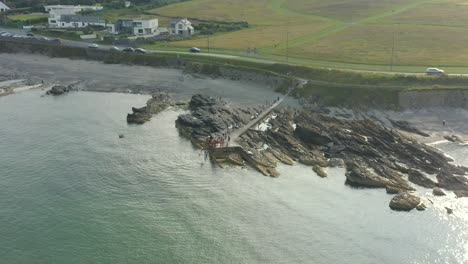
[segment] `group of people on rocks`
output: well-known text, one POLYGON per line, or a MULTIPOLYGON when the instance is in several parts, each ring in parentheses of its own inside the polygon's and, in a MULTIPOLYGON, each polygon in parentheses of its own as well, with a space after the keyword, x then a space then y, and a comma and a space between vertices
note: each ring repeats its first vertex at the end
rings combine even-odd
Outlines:
POLYGON ((228 134, 223 133, 222 135, 216 136, 210 135, 208 138, 208 147, 210 148, 214 148, 225 147, 229 146, 229 145, 231 138, 230 133, 228 128, 228 134))

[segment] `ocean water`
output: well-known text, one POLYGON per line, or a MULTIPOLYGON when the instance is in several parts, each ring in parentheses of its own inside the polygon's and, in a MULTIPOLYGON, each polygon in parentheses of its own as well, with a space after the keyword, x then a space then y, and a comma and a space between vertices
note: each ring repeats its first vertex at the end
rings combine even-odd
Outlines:
MULTIPOLYGON (((41 97, 43 91, 29 91, 0 98, 0 263, 307 263, 468 263, 468 198, 455 199, 451 193, 448 197, 435 198, 430 195, 431 190, 419 189, 435 203, 424 212, 394 212, 387 207, 391 197, 384 190, 352 188, 344 184, 344 171, 340 169, 329 170, 329 178, 318 178, 308 166, 280 166, 281 178, 264 177, 252 170, 235 167, 221 169, 204 162, 202 155, 178 134, 173 123, 179 113, 169 110, 154 117, 151 122, 141 126, 129 126, 124 119, 132 106, 144 105, 147 96, 79 92, 60 97, 41 97), (454 208, 456 214, 449 216, 445 213, 444 205, 454 208), (122 139, 117 138, 120 133, 126 136, 122 139)), ((460 163, 467 165, 467 146, 453 144, 437 145, 460 163)))

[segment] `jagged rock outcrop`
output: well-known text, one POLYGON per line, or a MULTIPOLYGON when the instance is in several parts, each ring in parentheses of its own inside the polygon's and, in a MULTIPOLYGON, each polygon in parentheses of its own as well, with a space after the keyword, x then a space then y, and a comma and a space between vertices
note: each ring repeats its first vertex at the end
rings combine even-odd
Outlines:
POLYGON ((433 190, 433 195, 438 196, 445 196, 446 194, 443 190, 438 187, 434 187, 433 190))
POLYGON ((453 192, 455 193, 455 194, 457 198, 468 197, 468 190, 458 190, 453 192))
POLYGON ((46 94, 51 95, 55 95, 53 96, 59 95, 63 95, 61 94, 67 93, 71 91, 75 90, 73 86, 74 85, 66 85, 68 86, 62 85, 56 85, 51 88, 51 89, 46 92, 46 94))
MULTIPOLYGON (((401 134, 397 130, 385 127, 381 124, 369 119, 346 120, 319 113, 289 109, 282 109, 274 113, 275 117, 268 120, 270 129, 264 131, 248 130, 240 137, 237 143, 248 153, 248 157, 239 156, 243 159, 242 164, 248 164, 265 175, 274 176, 279 175, 275 169, 277 163, 293 164, 297 162, 313 167, 317 174, 325 175, 321 168, 344 165, 346 169, 346 183, 355 186, 373 188, 385 188, 390 193, 398 193, 398 197, 413 200, 413 196, 405 193, 413 190, 408 181, 424 187, 431 188, 437 187, 457 191, 459 196, 468 196, 468 181, 465 176, 468 172, 468 168, 451 164, 452 160, 436 149, 401 134), (427 174, 436 175, 437 181, 427 178, 427 174)), ((187 135, 193 139, 198 138, 204 141, 210 133, 223 133, 228 125, 235 122, 241 125, 247 123, 256 110, 252 109, 239 109, 226 106, 222 101, 198 95, 190 105, 191 113, 179 116, 177 123, 179 129, 188 131, 187 135)), ((399 198, 395 198, 394 204, 398 204, 399 198)), ((419 209, 424 210, 422 204, 419 209)))
POLYGON ((407 190, 403 190, 396 187, 395 186, 387 185, 386 188, 386 192, 389 194, 395 194, 406 191, 407 190))
POLYGON ((320 177, 324 178, 328 176, 326 172, 325 172, 323 168, 317 165, 316 165, 312 167, 313 171, 320 177))
MULTIPOLYGON (((146 106, 139 108, 132 107, 132 113, 127 115, 127 122, 131 124, 143 124, 151 119, 152 115, 157 114, 171 106, 176 104, 172 99, 170 95, 162 93, 154 93, 151 98, 147 101, 146 106)), ((180 103, 176 105, 181 106, 180 103)))
POLYGON ((235 108, 228 105, 225 101, 205 95, 198 94, 193 96, 189 103, 189 108, 191 112, 187 114, 180 115, 176 121, 176 125, 180 132, 191 139, 194 144, 201 146, 206 140, 208 136, 215 134, 220 135, 225 134, 228 128, 235 129, 236 127, 240 127, 248 123, 256 113, 260 111, 259 109, 249 108, 235 108))
POLYGON ((412 169, 408 173, 408 180, 414 183, 427 188, 433 188, 435 187, 437 183, 432 180, 428 178, 420 172, 412 169))
POLYGON ((444 138, 445 139, 452 142, 457 143, 464 143, 464 141, 459 137, 455 135, 448 135, 444 136, 444 138))
MULTIPOLYGON (((409 192, 403 192, 394 196, 391 200, 389 204, 389 206, 392 210, 401 211, 410 211, 420 205, 421 201, 420 197, 417 196, 409 192)), ((421 205, 420 208, 422 208, 421 205)))

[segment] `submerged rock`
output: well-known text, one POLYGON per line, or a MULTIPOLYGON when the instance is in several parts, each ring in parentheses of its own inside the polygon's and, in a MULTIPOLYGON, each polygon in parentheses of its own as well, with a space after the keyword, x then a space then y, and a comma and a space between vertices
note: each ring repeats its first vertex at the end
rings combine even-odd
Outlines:
POLYGON ((415 208, 421 203, 421 199, 417 196, 408 192, 404 192, 396 195, 392 198, 389 205, 392 210, 401 211, 410 211, 415 208))

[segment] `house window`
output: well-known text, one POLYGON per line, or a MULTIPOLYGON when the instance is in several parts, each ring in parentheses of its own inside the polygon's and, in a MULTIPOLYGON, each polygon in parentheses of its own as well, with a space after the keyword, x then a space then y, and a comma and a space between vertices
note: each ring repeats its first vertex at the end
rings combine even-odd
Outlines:
POLYGON ((182 24, 178 24, 178 29, 182 29, 182 24))
POLYGON ((51 20, 50 23, 56 23, 56 20, 51 20))
POLYGON ((65 26, 65 23, 62 23, 62 26, 65 26))
POLYGON ((143 29, 138 29, 138 33, 141 34, 143 33, 143 29))
POLYGON ((171 28, 175 28, 176 26, 175 22, 174 24, 173 22, 171 25, 171 28))

